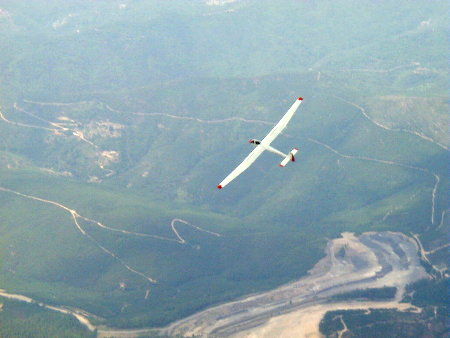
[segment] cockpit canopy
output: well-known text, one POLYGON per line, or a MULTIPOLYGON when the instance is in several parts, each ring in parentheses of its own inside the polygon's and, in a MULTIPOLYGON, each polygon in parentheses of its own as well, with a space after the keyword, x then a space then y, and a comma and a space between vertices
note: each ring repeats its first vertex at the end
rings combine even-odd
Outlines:
POLYGON ((250 139, 249 142, 250 143, 257 145, 258 145, 262 142, 261 141, 253 139, 250 139))

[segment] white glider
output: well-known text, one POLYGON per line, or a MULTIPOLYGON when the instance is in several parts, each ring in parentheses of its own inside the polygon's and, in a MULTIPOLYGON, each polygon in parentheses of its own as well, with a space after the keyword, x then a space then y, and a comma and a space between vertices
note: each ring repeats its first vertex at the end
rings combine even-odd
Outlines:
POLYGON ((283 117, 268 134, 262 141, 254 139, 249 140, 249 142, 257 146, 217 187, 221 189, 228 184, 243 172, 266 150, 281 156, 283 157, 283 159, 279 166, 283 167, 286 166, 289 161, 295 161, 294 155, 299 151, 295 147, 289 154, 285 154, 278 150, 270 146, 271 142, 284 130, 304 99, 300 96, 283 117))

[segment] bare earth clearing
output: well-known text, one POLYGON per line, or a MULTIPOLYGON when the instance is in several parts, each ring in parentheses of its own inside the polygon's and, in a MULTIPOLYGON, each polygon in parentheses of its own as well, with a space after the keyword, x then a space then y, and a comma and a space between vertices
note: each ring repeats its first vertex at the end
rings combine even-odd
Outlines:
POLYGON ((429 276, 420 264, 417 244, 413 239, 401 233, 387 232, 380 233, 370 232, 357 237, 351 233, 343 233, 341 238, 329 241, 326 250, 326 256, 317 263, 307 276, 277 289, 211 308, 176 322, 162 329, 115 330, 111 328, 95 327, 88 318, 96 317, 80 309, 69 308, 61 306, 57 307, 38 302, 28 297, 0 290, 0 296, 30 303, 34 303, 51 310, 73 315, 91 331, 97 329, 98 337, 134 337, 151 332, 156 332, 167 335, 198 336, 268 337, 320 337, 319 324, 326 312, 335 310, 354 309, 388 308, 403 311, 421 311, 410 304, 400 302, 403 296, 405 285, 429 276), (384 286, 393 286, 397 288, 396 298, 386 301, 332 301, 331 296, 357 289, 375 288, 384 286))
MULTIPOLYGON (((325 313, 331 310, 346 309, 393 308, 403 311, 407 310, 416 311, 420 310, 409 304, 399 303, 403 296, 405 285, 428 276, 420 263, 416 241, 400 233, 388 232, 377 233, 369 232, 356 237, 353 233, 343 233, 341 238, 331 240, 326 247, 326 257, 319 261, 306 277, 268 292, 255 295, 208 309, 176 322, 158 331, 165 335, 199 336, 272 337, 320 337, 319 323, 325 313), (379 302, 337 301, 333 303, 330 297, 337 294, 357 289, 378 288, 385 286, 397 287, 397 295, 393 300, 379 302)), ((99 337, 133 337, 151 330, 99 330, 99 337)))

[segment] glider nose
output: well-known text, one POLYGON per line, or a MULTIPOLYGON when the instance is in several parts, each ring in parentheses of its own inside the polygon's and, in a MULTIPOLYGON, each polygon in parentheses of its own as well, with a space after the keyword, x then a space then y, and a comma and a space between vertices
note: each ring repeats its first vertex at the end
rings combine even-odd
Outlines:
POLYGON ((252 143, 255 141, 252 139, 251 139, 247 142, 252 143))

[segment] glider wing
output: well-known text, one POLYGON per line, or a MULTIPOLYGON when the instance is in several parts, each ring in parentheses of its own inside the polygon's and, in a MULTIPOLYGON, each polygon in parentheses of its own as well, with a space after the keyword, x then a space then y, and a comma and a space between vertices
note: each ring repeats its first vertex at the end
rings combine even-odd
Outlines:
POLYGON ((276 125, 261 142, 262 144, 266 145, 270 145, 271 142, 284 130, 302 102, 303 98, 299 97, 283 117, 276 125))
POLYGON ((266 149, 260 145, 253 149, 253 150, 242 162, 219 184, 218 187, 220 189, 224 187, 238 176, 248 168, 264 151, 266 149))

